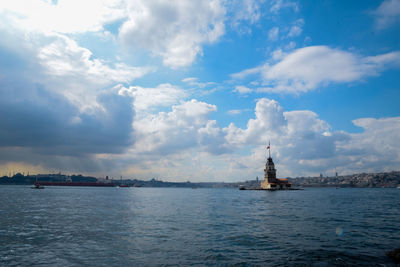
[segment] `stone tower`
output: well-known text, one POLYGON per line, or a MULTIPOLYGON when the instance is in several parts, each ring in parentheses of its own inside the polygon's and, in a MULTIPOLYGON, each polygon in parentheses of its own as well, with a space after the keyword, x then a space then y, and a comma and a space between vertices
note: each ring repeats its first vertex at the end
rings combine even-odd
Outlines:
POLYGON ((277 182, 276 175, 276 170, 274 166, 274 163, 271 157, 268 157, 266 164, 266 168, 264 169, 265 177, 265 181, 267 181, 269 183, 273 183, 277 182))
POLYGON ((289 179, 277 179, 276 176, 276 171, 273 160, 272 159, 270 151, 270 143, 267 147, 268 153, 268 157, 264 171, 265 175, 264 179, 265 180, 260 183, 260 187, 261 189, 272 190, 290 190, 291 188, 291 183, 287 180, 289 179))

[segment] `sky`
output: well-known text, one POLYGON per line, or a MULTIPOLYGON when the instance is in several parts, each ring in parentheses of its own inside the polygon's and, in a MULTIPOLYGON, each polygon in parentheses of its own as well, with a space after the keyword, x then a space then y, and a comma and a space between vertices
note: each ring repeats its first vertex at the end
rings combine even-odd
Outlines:
POLYGON ((64 0, 2 0, 0 6, 0 176, 14 172, 83 174, 87 175, 147 179, 155 178, 167 181, 231 182, 262 178, 267 154, 266 146, 270 143, 278 177, 291 177, 378 172, 400 170, 400 0, 366 1, 218 0, 201 1, 129 0, 92 1, 64 0))

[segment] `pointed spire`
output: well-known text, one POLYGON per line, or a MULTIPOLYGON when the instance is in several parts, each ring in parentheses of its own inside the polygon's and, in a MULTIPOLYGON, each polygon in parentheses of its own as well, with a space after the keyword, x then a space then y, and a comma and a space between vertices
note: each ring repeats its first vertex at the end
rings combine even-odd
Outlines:
POLYGON ((269 143, 267 147, 267 149, 269 153, 269 159, 271 157, 270 154, 270 140, 269 143))
POLYGON ((271 157, 270 152, 270 139, 269 142, 269 159, 271 157))

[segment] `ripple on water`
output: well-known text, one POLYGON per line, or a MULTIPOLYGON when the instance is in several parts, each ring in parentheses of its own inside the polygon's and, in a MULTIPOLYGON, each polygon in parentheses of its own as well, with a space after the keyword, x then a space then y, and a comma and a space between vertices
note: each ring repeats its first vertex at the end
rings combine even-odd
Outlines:
POLYGON ((400 246, 399 216, 400 212, 400 191, 387 189, 369 190, 345 189, 341 190, 321 189, 308 189, 296 192, 267 192, 214 189, 193 190, 166 188, 137 188, 127 191, 104 188, 48 188, 39 194, 27 188, 15 186, 1 186, 0 191, 1 215, 0 226, 0 266, 34 265, 73 266, 89 265, 94 266, 155 266, 199 265, 222 266, 280 266, 284 265, 325 266, 349 266, 379 264, 392 265, 385 253, 400 246), (390 207, 387 213, 381 209, 377 213, 373 207, 390 207))

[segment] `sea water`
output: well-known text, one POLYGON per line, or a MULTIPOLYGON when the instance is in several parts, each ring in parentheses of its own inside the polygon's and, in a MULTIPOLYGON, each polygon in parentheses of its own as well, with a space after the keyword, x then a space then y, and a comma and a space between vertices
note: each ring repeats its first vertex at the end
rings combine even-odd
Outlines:
POLYGON ((242 191, 235 189, 137 188, 55 187, 47 187, 43 190, 34 190, 27 186, 0 186, 0 266, 46 265, 51 266, 147 266, 169 265, 254 266, 311 265, 321 266, 394 265, 384 253, 400 247, 400 190, 384 188, 358 189, 313 188, 297 191, 242 191))

